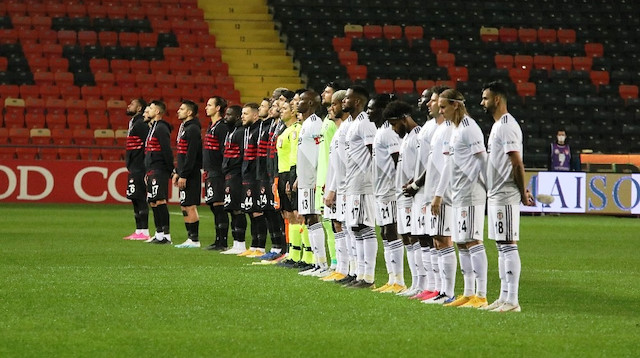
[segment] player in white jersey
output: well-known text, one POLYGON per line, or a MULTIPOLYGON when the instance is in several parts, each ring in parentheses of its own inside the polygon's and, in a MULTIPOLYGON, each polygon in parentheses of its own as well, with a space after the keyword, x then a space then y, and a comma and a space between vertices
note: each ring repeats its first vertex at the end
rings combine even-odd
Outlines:
MULTIPOLYGON (((407 253, 407 259, 412 278, 412 284, 409 290, 415 292, 420 291, 424 284, 426 273, 423 267, 419 239, 411 235, 413 217, 412 212, 413 201, 411 197, 403 195, 403 189, 413 178, 415 174, 415 165, 418 155, 418 138, 422 128, 418 125, 411 116, 413 108, 405 102, 396 102, 389 105, 385 110, 384 115, 391 125, 393 129, 402 139, 401 147, 395 182, 395 188, 398 205, 398 211, 397 226, 407 253)), ((403 261, 400 265, 404 265, 403 261)))
POLYGON ((367 113, 378 129, 375 135, 372 151, 373 159, 373 172, 376 222, 380 229, 383 246, 383 253, 389 280, 382 286, 373 290, 377 292, 389 293, 396 293, 406 289, 404 278, 402 243, 398 236, 396 224, 397 215, 395 181, 397 164, 399 159, 400 139, 389 123, 383 118, 383 111, 391 100, 395 100, 395 96, 387 94, 381 94, 369 101, 367 113))
POLYGON ((520 203, 531 206, 535 205, 532 195, 525 187, 524 173, 522 132, 520 126, 507 109, 507 90, 501 82, 491 82, 483 87, 481 104, 486 112, 491 115, 494 121, 488 141, 487 185, 489 238, 495 240, 498 251, 498 264, 501 286, 499 298, 484 309, 500 312, 521 312, 518 295, 521 266, 517 243, 519 239, 519 225, 520 203))
POLYGON ((322 119, 315 115, 315 111, 320 104, 320 97, 314 90, 308 90, 301 94, 297 112, 301 115, 302 125, 298 139, 296 170, 297 177, 292 190, 297 191, 298 207, 298 213, 305 217, 305 223, 308 229, 311 246, 315 260, 315 267, 299 273, 303 275, 310 275, 323 278, 329 274, 325 245, 325 234, 320 218, 320 213, 315 203, 316 193, 317 171, 319 146, 321 142, 321 135, 322 119))
POLYGON ((348 126, 346 120, 350 115, 346 112, 342 112, 342 101, 346 95, 346 90, 338 90, 332 95, 331 104, 329 108, 329 114, 338 128, 337 129, 331 141, 329 152, 329 157, 324 199, 325 207, 325 214, 329 213, 335 235, 335 254, 337 263, 335 271, 330 275, 322 279, 325 281, 338 281, 347 278, 349 271, 349 249, 347 231, 342 224, 344 221, 344 200, 337 201, 338 196, 337 193, 339 185, 345 183, 345 164, 341 158, 339 142, 341 138, 343 142, 348 126))
POLYGON ((479 126, 467 113, 463 95, 455 89, 448 89, 440 94, 438 101, 441 114, 454 125, 449 145, 449 159, 450 181, 452 196, 452 205, 454 209, 454 220, 453 241, 458 245, 460 267, 464 278, 464 293, 455 299, 442 293, 432 300, 436 303, 451 303, 451 306, 463 306, 479 308, 487 305, 486 295, 487 273, 487 259, 483 244, 484 218, 484 212, 486 201, 486 181, 485 177, 486 153, 483 134, 479 126))
POLYGON ((414 195, 414 210, 419 211, 426 216, 426 234, 423 227, 415 230, 421 234, 422 261, 428 275, 427 286, 424 290, 410 297, 414 299, 429 300, 444 292, 453 297, 457 261, 451 238, 451 217, 452 213, 450 197, 449 178, 441 176, 446 162, 442 147, 447 146, 451 131, 451 123, 445 120, 439 112, 438 98, 440 93, 449 88, 445 86, 435 86, 427 93, 429 98, 426 104, 430 115, 433 119, 426 122, 420 136, 420 149, 421 153, 426 149, 427 164, 416 163, 416 169, 415 180, 405 188, 405 195, 414 195), (439 200, 444 196, 447 204, 436 203, 441 212, 436 216, 432 215, 431 207, 437 187, 441 180, 444 185, 439 200))
POLYGON ((343 111, 347 111, 353 119, 346 136, 346 152, 347 156, 346 171, 346 193, 347 197, 346 224, 352 229, 355 236, 357 260, 357 279, 350 287, 369 288, 374 286, 377 249, 377 242, 375 228, 375 220, 372 173, 372 146, 376 128, 364 111, 369 96, 367 90, 360 86, 352 86, 347 91, 346 96, 343 101, 343 111))

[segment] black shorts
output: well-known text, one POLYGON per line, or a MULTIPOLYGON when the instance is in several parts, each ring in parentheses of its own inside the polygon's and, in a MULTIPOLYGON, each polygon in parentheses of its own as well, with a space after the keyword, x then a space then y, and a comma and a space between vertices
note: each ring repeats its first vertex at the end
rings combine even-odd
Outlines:
POLYGON ((145 200, 147 196, 147 191, 145 181, 144 182, 145 172, 139 173, 130 173, 128 174, 126 194, 127 199, 134 200, 134 199, 141 200, 145 200))
POLYGON ((152 203, 157 201, 164 200, 168 200, 168 194, 169 180, 171 173, 169 172, 158 170, 152 170, 147 173, 147 196, 148 202, 152 203))
POLYGON ((240 174, 235 175, 231 174, 225 176, 224 193, 224 209, 227 211, 237 211, 242 209, 241 204, 244 198, 244 195, 242 189, 242 182, 240 174))
POLYGON ((280 210, 291 212, 293 211, 290 199, 286 193, 286 184, 288 180, 288 173, 280 173, 278 180, 278 194, 280 202, 280 210))
POLYGON ((188 178, 185 189, 180 189, 179 191, 180 205, 184 207, 192 206, 196 205, 200 205, 201 201, 202 185, 202 177, 199 169, 195 174, 188 178))
POLYGON ((211 204, 225 201, 224 200, 224 190, 225 184, 224 177, 220 176, 213 177, 208 177, 205 181, 205 200, 207 204, 211 204))
POLYGON ((261 212, 260 203, 259 185, 254 182, 243 182, 242 185, 243 198, 241 206, 242 210, 246 213, 261 212))
POLYGON ((274 211, 273 202, 274 199, 272 189, 272 185, 271 181, 267 180, 263 180, 259 182, 258 189, 259 196, 258 199, 258 205, 261 211, 274 211))

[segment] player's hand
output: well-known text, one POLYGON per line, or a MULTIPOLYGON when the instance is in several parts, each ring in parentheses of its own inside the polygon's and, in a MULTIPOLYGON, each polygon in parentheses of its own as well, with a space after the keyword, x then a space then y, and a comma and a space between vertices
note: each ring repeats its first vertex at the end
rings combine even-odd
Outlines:
POLYGON ((186 188, 187 180, 186 178, 179 178, 177 181, 177 185, 179 189, 184 190, 186 188))
POLYGON ((403 186, 403 195, 406 197, 412 197, 416 194, 419 189, 415 189, 413 185, 412 187, 413 181, 414 180, 412 180, 407 183, 407 184, 403 186))
POLYGON ((291 189, 292 191, 297 192, 298 190, 298 179, 296 179, 291 189))
POLYGON ((433 216, 439 216, 440 214, 441 205, 442 201, 442 198, 438 196, 435 196, 431 204, 431 212, 433 216))
POLYGON ((527 189, 525 190, 525 194, 521 199, 523 205, 528 206, 536 206, 534 198, 531 192, 527 189))
POLYGON ((286 192, 287 196, 290 196, 291 194, 291 190, 290 183, 288 180, 285 185, 285 194, 286 192))
POLYGON ((171 180, 174 186, 178 186, 178 182, 179 176, 177 174, 173 174, 172 176, 172 180, 171 180))
POLYGON ((329 191, 326 195, 324 199, 324 202, 326 206, 330 207, 334 205, 335 203, 335 191, 329 191))

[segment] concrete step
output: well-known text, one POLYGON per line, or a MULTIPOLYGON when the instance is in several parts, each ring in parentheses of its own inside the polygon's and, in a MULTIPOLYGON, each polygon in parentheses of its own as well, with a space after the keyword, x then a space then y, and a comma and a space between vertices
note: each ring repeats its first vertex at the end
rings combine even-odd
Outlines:
POLYGON ((223 58, 228 55, 228 59, 231 58, 243 56, 269 57, 270 56, 288 56, 286 51, 284 48, 280 49, 255 49, 233 48, 226 48, 222 54, 223 58))
POLYGON ((279 49, 284 51, 285 47, 283 43, 277 42, 240 42, 236 40, 231 40, 217 39, 216 46, 221 49, 253 49, 251 50, 260 49, 279 49))
POLYGON ((238 21, 230 20, 213 20, 207 21, 209 24, 211 29, 225 31, 234 31, 257 30, 275 30, 275 27, 272 21, 250 21, 236 20, 238 21))
POLYGON ((265 76, 299 76, 299 71, 291 69, 257 69, 235 68, 230 65, 229 69, 229 73, 231 76, 242 75, 265 76))

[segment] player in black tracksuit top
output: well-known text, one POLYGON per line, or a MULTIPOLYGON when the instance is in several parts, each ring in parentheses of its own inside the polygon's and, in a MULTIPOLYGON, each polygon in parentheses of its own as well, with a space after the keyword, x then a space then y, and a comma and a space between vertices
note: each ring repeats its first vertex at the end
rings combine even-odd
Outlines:
POLYGON ((244 197, 242 190, 242 172, 243 152, 245 128, 242 126, 241 115, 242 107, 235 105, 227 108, 225 116, 225 120, 230 130, 225 139, 222 167, 223 173, 225 177, 224 198, 224 210, 231 212, 231 224, 234 243, 230 249, 222 252, 224 254, 239 254, 245 251, 246 216, 241 209, 241 204, 244 197))
POLYGON ((286 244, 284 233, 284 222, 281 213, 273 207, 274 197, 272 189, 274 181, 274 177, 269 169, 269 156, 273 137, 276 126, 276 121, 274 117, 269 115, 271 108, 270 101, 265 98, 261 103, 259 113, 261 117, 259 133, 257 174, 259 189, 259 204, 266 218, 267 227, 270 233, 272 243, 270 252, 265 254, 261 259, 268 260, 272 260, 282 255, 282 249, 286 244))
POLYGON ((135 232, 123 239, 128 240, 149 240, 148 219, 149 210, 146 198, 146 189, 144 180, 146 172, 144 163, 145 151, 144 143, 149 131, 149 125, 143 115, 145 109, 147 104, 143 99, 139 98, 131 101, 127 108, 127 115, 132 116, 129 122, 126 144, 125 164, 128 171, 128 176, 126 193, 127 197, 131 201, 133 205, 136 228, 135 232))
POLYGON ((175 246, 178 248, 200 248, 199 233, 199 218, 197 208, 201 201, 201 192, 202 176, 201 172, 202 164, 202 149, 201 126, 200 121, 196 118, 198 111, 198 107, 193 101, 187 100, 183 100, 177 112, 178 119, 182 121, 177 138, 177 166, 173 178, 173 182, 179 189, 180 204, 188 236, 187 240, 182 244, 175 246))
POLYGON ((242 209, 250 215, 252 243, 250 249, 245 252, 242 256, 256 257, 261 256, 265 253, 267 225, 265 217, 259 203, 260 198, 257 168, 258 166, 258 146, 260 134, 260 130, 259 107, 257 103, 246 103, 242 110, 242 122, 246 129, 244 141, 244 148, 242 168, 242 179, 244 198, 242 209))
POLYGON ((224 210, 224 175, 222 169, 222 165, 224 149, 224 142, 226 137, 229 132, 229 127, 223 118, 227 108, 227 104, 226 100, 217 96, 208 99, 205 109, 207 116, 211 118, 211 123, 208 128, 203 141, 203 167, 205 174, 205 201, 209 206, 215 221, 216 238, 213 244, 206 247, 207 250, 226 250, 227 248, 229 221, 228 213, 224 210))
POLYGON ((153 100, 145 112, 150 120, 151 126, 145 142, 145 155, 144 162, 147 173, 146 175, 147 187, 147 197, 154 214, 154 221, 156 228, 155 236, 148 242, 156 244, 171 244, 169 212, 167 205, 169 180, 173 169, 173 155, 170 144, 170 135, 172 128, 170 124, 163 119, 166 109, 166 105, 161 101, 153 100))

